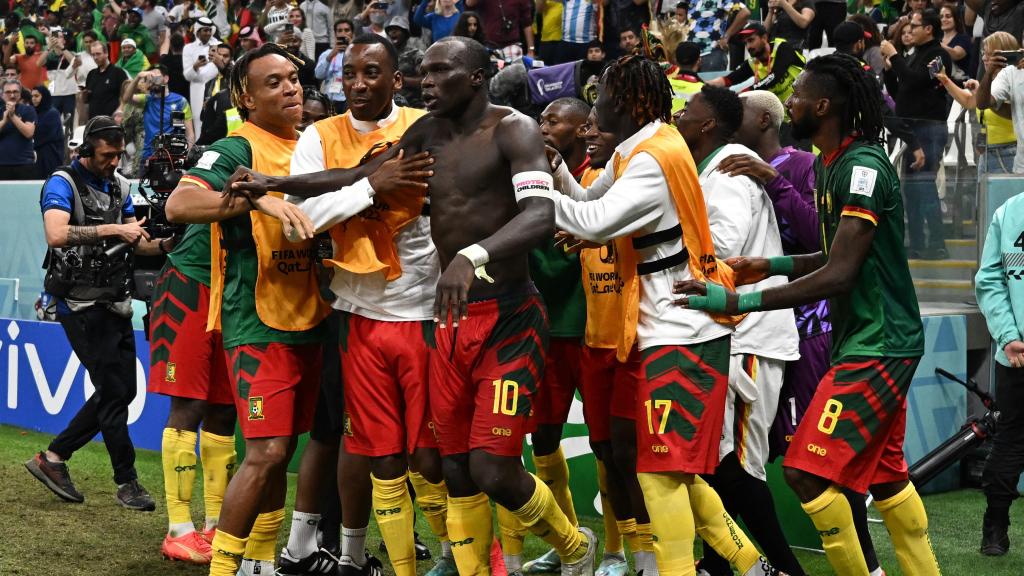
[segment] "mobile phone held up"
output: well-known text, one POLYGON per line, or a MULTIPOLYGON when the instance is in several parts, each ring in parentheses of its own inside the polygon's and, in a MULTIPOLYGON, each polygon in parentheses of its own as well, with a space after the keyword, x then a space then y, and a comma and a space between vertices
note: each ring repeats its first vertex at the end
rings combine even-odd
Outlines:
POLYGON ((936 58, 929 62, 927 66, 929 75, 932 78, 936 78, 940 73, 944 73, 944 66, 940 58, 936 56, 936 58))
POLYGON ((1020 61, 1024 58, 1024 50, 1014 50, 1012 51, 997 51, 993 54, 1005 58, 1007 66, 1017 66, 1020 61))

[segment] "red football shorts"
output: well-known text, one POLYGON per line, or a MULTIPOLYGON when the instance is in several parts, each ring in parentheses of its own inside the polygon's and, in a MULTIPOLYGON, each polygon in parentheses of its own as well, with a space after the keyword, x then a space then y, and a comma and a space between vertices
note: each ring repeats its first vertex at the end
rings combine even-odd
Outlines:
POLYGON ((207 332, 206 327, 210 296, 210 287, 184 275, 168 263, 161 272, 154 290, 150 329, 150 366, 148 391, 175 397, 203 400, 213 404, 230 404, 234 402, 224 353, 221 333, 217 331, 207 332))
POLYGON ((866 493, 871 485, 908 480, 908 471, 903 451, 906 422, 906 397, 920 358, 849 358, 834 365, 823 378, 795 434, 786 454, 784 465, 808 472, 860 493, 866 493))
POLYGON ((544 375, 534 403, 533 425, 561 425, 566 423, 577 387, 581 381, 582 343, 580 338, 554 338, 550 339, 546 357, 544 375))
POLYGON ((428 414, 428 353, 425 335, 433 331, 433 321, 414 321, 388 322, 369 319, 355 314, 343 313, 341 317, 340 346, 343 389, 346 412, 344 428, 346 450, 354 454, 374 456, 408 453, 419 447, 436 447, 428 414))
POLYGON ((437 327, 430 353, 430 405, 441 455, 467 453, 473 449, 481 449, 491 454, 503 456, 521 456, 524 436, 528 433, 537 384, 544 373, 546 347, 548 343, 548 325, 546 311, 540 297, 534 291, 469 303, 467 319, 456 328, 450 324, 444 329, 437 327))
POLYGON ((642 375, 640 353, 634 348, 625 363, 619 362, 616 357, 616 349, 593 348, 585 346, 582 352, 581 393, 583 397, 583 411, 591 442, 602 442, 610 440, 610 417, 616 417, 636 421, 636 397, 639 381, 642 375))
POLYGON ((721 439, 728 383, 731 338, 727 335, 707 342, 697 344, 656 346, 641 351, 643 377, 637 392, 637 472, 677 472, 699 474, 713 474, 719 462, 719 446, 721 439))
POLYGON ((291 344, 272 343, 241 345, 227 350, 232 385, 236 391, 235 402, 239 424, 244 438, 286 437, 308 432, 311 428, 318 396, 322 349, 320 344, 291 344))

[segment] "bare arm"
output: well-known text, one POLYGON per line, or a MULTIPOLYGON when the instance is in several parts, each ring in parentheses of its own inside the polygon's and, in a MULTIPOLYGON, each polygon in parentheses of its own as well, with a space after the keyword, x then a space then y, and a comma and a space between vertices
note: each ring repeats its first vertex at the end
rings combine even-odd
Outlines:
POLYGON ((172 193, 167 202, 165 209, 165 213, 168 220, 174 223, 210 223, 229 219, 250 211, 252 207, 244 197, 225 197, 208 189, 185 182, 179 184, 172 193))
POLYGON ((1010 105, 1008 101, 996 107, 996 101, 992 94, 992 84, 995 77, 1001 69, 1006 67, 1005 57, 1000 56, 991 56, 985 63, 985 72, 975 93, 975 97, 977 108, 983 110, 992 108, 995 113, 1006 118, 1011 118, 1010 105))
POLYGON ((814 19, 815 13, 813 9, 808 7, 798 10, 791 4, 784 0, 778 4, 780 8, 787 13, 794 24, 801 28, 807 28, 813 19, 814 19))
POLYGON ((985 0, 966 0, 966 4, 968 8, 969 8, 977 14, 981 14, 984 12, 985 0))
POLYGON ((15 127, 22 135, 25 138, 29 139, 33 138, 35 131, 35 122, 26 122, 14 112, 11 112, 9 119, 15 127))
POLYGON ((974 93, 958 86, 945 74, 939 74, 937 77, 948 93, 964 108, 968 110, 975 110, 977 106, 974 93))
POLYGON ((96 244, 105 239, 116 237, 130 243, 149 239, 149 234, 141 227, 145 220, 140 222, 133 218, 126 218, 122 224, 106 224, 95 226, 78 226, 70 225, 71 214, 63 210, 51 209, 43 213, 45 235, 48 246, 55 248, 60 248, 71 246, 96 244))

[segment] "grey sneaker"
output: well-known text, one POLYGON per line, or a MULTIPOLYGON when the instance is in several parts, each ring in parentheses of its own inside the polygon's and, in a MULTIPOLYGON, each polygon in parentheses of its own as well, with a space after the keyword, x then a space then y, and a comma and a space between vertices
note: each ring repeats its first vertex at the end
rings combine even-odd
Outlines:
POLYGON ((579 561, 572 563, 561 563, 561 576, 590 576, 594 574, 594 567, 598 545, 598 540, 595 534, 590 528, 580 526, 579 530, 587 542, 587 550, 584 556, 579 561))
POLYGON ((623 554, 611 554, 605 553, 596 571, 595 576, 626 576, 629 572, 628 564, 623 554))
POLYGON ((29 472, 55 494, 66 501, 76 503, 84 503, 84 497, 76 488, 71 479, 66 462, 54 463, 47 460, 44 452, 40 452, 24 464, 29 472))
POLYGON ((127 483, 119 485, 115 500, 124 507, 132 510, 143 511, 154 511, 156 506, 155 502, 148 492, 140 485, 137 479, 127 483))
POLYGON ((561 568, 561 561, 559 556, 554 549, 549 549, 545 554, 533 560, 526 562, 522 568, 522 573, 525 575, 554 574, 559 572, 561 568))

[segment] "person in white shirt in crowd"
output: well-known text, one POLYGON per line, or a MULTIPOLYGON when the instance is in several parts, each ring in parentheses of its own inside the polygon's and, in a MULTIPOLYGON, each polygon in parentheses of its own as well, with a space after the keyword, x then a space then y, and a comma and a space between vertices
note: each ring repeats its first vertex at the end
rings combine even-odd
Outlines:
POLYGON ((299 7, 292 7, 289 12, 288 21, 293 27, 293 33, 301 39, 301 52, 307 57, 312 60, 316 61, 316 50, 314 34, 311 28, 308 27, 305 14, 299 7))
MULTIPOLYGON (((214 25, 210 18, 202 17, 197 20, 194 27, 196 40, 185 45, 182 57, 183 72, 185 77, 190 82, 190 91, 188 95, 190 107, 194 110, 201 110, 204 102, 206 84, 217 76, 219 72, 217 67, 209 58, 210 48, 220 43, 213 35, 214 25)), ((201 119, 196 114, 193 118, 194 133, 201 133, 201 119)))
POLYGON ((310 55, 315 61, 320 54, 331 48, 334 39, 332 38, 333 22, 330 8, 323 2, 319 0, 305 0, 299 5, 305 16, 306 25, 313 33, 315 45, 315 55, 310 55))
MULTIPOLYGON (((1011 118, 1018 143, 1024 138, 1024 60, 1019 61, 1014 65, 1008 65, 1005 57, 995 53, 983 58, 985 71, 975 95, 978 109, 985 110, 991 108, 993 112, 1004 118, 1011 118)), ((1018 144, 1013 164, 1013 173, 1024 173, 1024 147, 1018 144)))
POLYGON ((206 11, 192 0, 189 0, 176 5, 169 11, 167 20, 170 22, 183 22, 188 19, 196 19, 208 16, 206 11))
POLYGON ((336 21, 334 28, 334 37, 335 43, 333 48, 320 54, 315 67, 315 75, 322 83, 321 92, 331 100, 336 114, 343 114, 347 108, 347 103, 343 88, 343 65, 345 50, 351 42, 354 34, 354 23, 346 18, 336 21))
POLYGON ((266 5, 260 17, 261 22, 265 32, 272 41, 278 41, 278 36, 283 33, 290 23, 288 18, 292 6, 285 0, 270 0, 266 5))
POLYGON ((50 82, 49 89, 52 96, 52 107, 58 111, 62 116, 69 115, 73 116, 76 108, 76 97, 79 91, 74 64, 76 57, 66 46, 66 41, 63 31, 59 28, 53 28, 47 42, 46 66, 50 82))
POLYGON ((97 35, 95 31, 88 30, 82 33, 82 51, 75 54, 75 58, 72 62, 72 68, 76 84, 78 88, 76 102, 76 126, 82 126, 88 120, 87 107, 87 103, 83 100, 82 91, 86 84, 86 80, 90 71, 98 67, 90 52, 90 48, 93 42, 97 41, 97 35))
POLYGON ((159 47, 163 44, 167 31, 166 25, 168 18, 168 12, 165 7, 157 3, 157 0, 142 0, 141 7, 143 11, 142 18, 142 23, 149 31, 154 44, 159 47))
POLYGON ((372 0, 366 4, 364 11, 354 19, 355 24, 361 28, 361 33, 372 33, 387 38, 385 29, 385 25, 388 21, 392 3, 387 0, 372 0))

